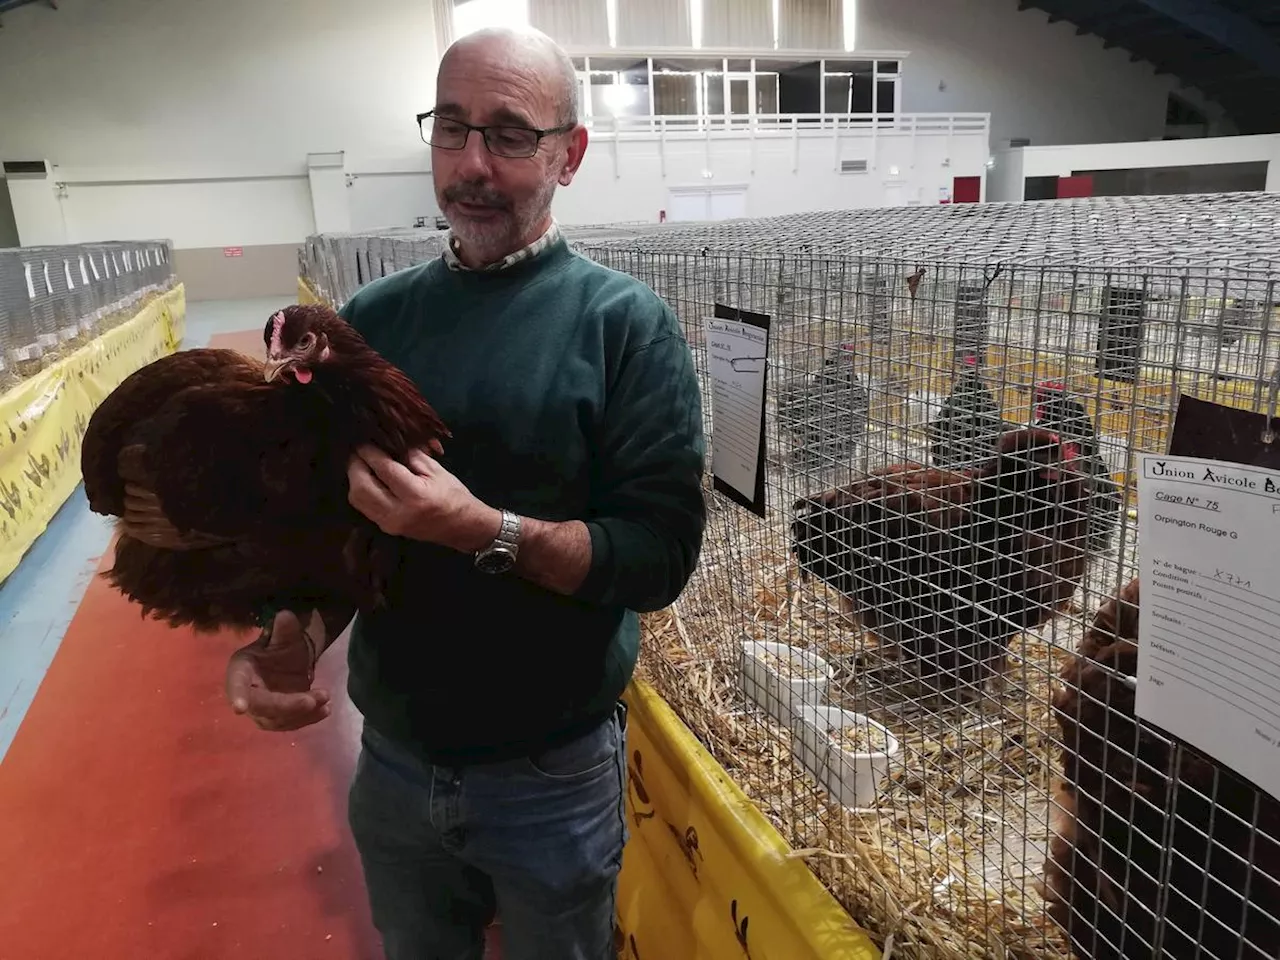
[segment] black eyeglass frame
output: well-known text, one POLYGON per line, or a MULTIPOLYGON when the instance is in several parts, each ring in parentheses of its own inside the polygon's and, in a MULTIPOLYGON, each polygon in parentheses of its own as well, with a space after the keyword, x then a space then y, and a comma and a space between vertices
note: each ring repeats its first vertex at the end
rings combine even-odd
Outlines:
POLYGON ((416 119, 421 138, 427 145, 449 150, 463 150, 472 131, 480 132, 484 141, 486 149, 493 155, 506 159, 526 159, 535 156, 543 139, 548 136, 567 132, 575 128, 576 123, 569 123, 551 128, 542 129, 512 124, 473 125, 452 117, 438 117, 433 109, 417 115, 416 119), (489 131, 506 129, 536 134, 532 150, 529 154, 510 155, 495 152, 489 140, 489 131), (423 127, 423 121, 429 118, 445 120, 458 125, 466 129, 466 135, 459 146, 453 147, 432 144, 423 127))

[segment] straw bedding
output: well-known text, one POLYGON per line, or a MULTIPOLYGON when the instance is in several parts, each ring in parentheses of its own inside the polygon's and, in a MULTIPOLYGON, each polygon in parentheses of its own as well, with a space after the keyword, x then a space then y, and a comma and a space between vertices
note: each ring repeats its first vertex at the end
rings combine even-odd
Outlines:
MULTIPOLYGON (((701 565, 680 601, 666 610, 646 616, 641 674, 651 682, 856 920, 897 957, 967 960, 1012 957, 1045 960, 1070 957, 1063 936, 1046 913, 1039 887, 1048 839, 1051 786, 1057 765, 1050 701, 1051 685, 1077 644, 1087 613, 1064 616, 1011 642, 1005 676, 965 703, 924 698, 883 649, 842 613, 838 597, 822 585, 801 584, 780 531, 731 504, 712 497, 701 565), (740 681, 741 644, 745 640, 775 641, 813 650, 828 660, 835 672, 827 702, 868 714, 895 734, 902 750, 874 807, 857 811, 839 807, 793 757, 792 734, 743 697, 740 681)), ((1077 601, 1090 607, 1116 577, 1116 557, 1097 564, 1077 601)))

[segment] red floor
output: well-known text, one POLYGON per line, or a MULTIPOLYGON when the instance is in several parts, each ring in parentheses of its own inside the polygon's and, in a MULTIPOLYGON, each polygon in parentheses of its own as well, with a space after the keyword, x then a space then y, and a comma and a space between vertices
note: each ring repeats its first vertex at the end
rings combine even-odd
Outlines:
POLYGON ((104 581, 94 578, 0 770, 0 960, 51 960, 64 957, 104 960, 381 960, 378 938, 371 925, 357 857, 346 827, 346 791, 358 744, 359 717, 345 697, 345 650, 341 645, 326 653, 316 682, 334 692, 336 709, 328 719, 310 729, 284 734, 265 733, 230 712, 221 689, 227 657, 245 639, 197 637, 140 618, 104 581))

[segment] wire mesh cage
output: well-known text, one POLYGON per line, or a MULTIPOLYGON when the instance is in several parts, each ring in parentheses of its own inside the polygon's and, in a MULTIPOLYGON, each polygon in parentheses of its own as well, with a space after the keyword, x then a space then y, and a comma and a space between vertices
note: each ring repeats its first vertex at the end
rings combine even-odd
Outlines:
POLYGON ((0 250, 0 389, 6 389, 41 370, 102 332, 132 317, 145 300, 171 287, 176 280, 172 267, 172 247, 166 240, 54 246, 38 246, 0 250))
MULTIPOLYGON (((298 250, 301 275, 321 298, 336 305, 341 305, 358 289, 372 280, 428 261, 440 256, 445 247, 447 230, 421 227, 369 232, 364 231, 336 232, 308 237, 298 250)), ((624 223, 604 226, 570 226, 563 229, 576 240, 594 239, 605 240, 642 235, 652 224, 624 223)))
MULTIPOLYGON (((1280 803, 1230 769, 1135 716, 1138 549, 1135 456, 1165 452, 1180 394, 1263 412, 1280 362, 1277 303, 1280 195, 1241 194, 879 209, 693 224, 566 229, 579 252, 648 283, 678 314, 696 359, 705 398, 713 397, 705 323, 718 304, 770 316, 765 426, 765 515, 754 515, 707 486, 709 520, 699 566, 680 600, 646 619, 641 670, 857 920, 901 956, 937 958, 1275 958, 1280 955, 1280 803)), ((324 236, 308 247, 308 276, 343 300, 353 290, 328 265, 350 239, 324 236)), ((706 402, 709 456, 715 456, 716 418, 706 402)), ((1280 650, 1267 663, 1280 681, 1280 650)))

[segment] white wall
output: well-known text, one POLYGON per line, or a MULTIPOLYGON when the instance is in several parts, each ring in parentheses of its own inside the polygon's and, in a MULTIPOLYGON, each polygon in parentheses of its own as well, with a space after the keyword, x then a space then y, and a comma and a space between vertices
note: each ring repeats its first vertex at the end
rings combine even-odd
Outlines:
POLYGON ((56 11, 38 3, 5 14, 0 37, 0 88, 27 93, 0 98, 0 157, 11 160, 46 159, 57 165, 51 180, 68 182, 63 203, 68 240, 168 236, 180 247, 266 244, 301 241, 314 227, 305 155, 312 152, 346 149, 347 172, 426 154, 412 118, 432 102, 436 56, 431 4, 422 0, 269 0, 61 0, 56 11))
POLYGON ((366 163, 357 168, 347 167, 347 200, 349 205, 351 229, 362 230, 390 227, 411 227, 418 217, 425 217, 429 226, 439 211, 429 165, 430 156, 428 152, 420 157, 397 163, 366 163))
MULTIPOLYGON (((60 0, 57 11, 38 3, 6 13, 0 36, 0 88, 25 93, 0 98, 0 159, 47 160, 56 165, 44 186, 55 198, 13 198, 18 219, 38 211, 31 237, 83 240, 167 237, 180 248, 289 244, 316 230, 314 186, 306 155, 344 150, 343 179, 351 228, 405 225, 437 213, 427 167, 429 157, 412 117, 432 102, 436 53, 431 2, 421 0, 145 0, 60 0)), ((1160 135, 1166 93, 1176 82, 1087 36, 1036 11, 1017 12, 1017 0, 859 0, 858 49, 906 49, 903 109, 909 112, 992 112, 993 143, 1021 134, 1039 143, 1130 141, 1160 135)), ((595 142, 576 188, 563 192, 558 211, 567 220, 651 219, 667 204, 669 187, 707 182, 749 183, 749 214, 910 201, 933 203, 954 175, 981 174, 967 154, 945 169, 938 138, 925 138, 911 155, 885 138, 880 168, 865 175, 837 175, 831 140, 802 140, 798 169, 789 140, 758 140, 753 170, 749 143, 713 140, 709 160, 700 141, 669 140, 665 173, 654 141, 620 142, 617 177, 605 143, 595 142)), ((320 204, 327 211, 341 204, 334 188, 320 204)))
POLYGON ((991 200, 1022 200, 1024 178, 1044 176, 1070 176, 1074 170, 1126 169, 1267 161, 1269 165, 1265 190, 1280 191, 1280 135, 1257 135, 1150 142, 1083 144, 1022 148, 998 153, 991 183, 991 200), (1019 171, 1017 181, 998 179, 993 175, 1003 167, 1019 171))
MULTIPOLYGON (((1046 12, 1036 10, 1018 11, 1018 0, 858 0, 857 47, 864 50, 905 49, 911 52, 904 64, 903 110, 911 112, 991 112, 993 148, 999 149, 1013 137, 1030 137, 1033 145, 1145 140, 1162 136, 1168 93, 1179 85, 1175 77, 1156 75, 1150 62, 1130 63, 1130 52, 1117 48, 1104 50, 1101 38, 1076 35, 1076 25, 1061 21, 1050 24, 1046 12)), ((1187 89, 1182 95, 1202 106, 1203 100, 1187 89)), ((1213 115, 1222 116, 1215 104, 1213 115)))
POLYGON ((941 134, 879 133, 875 139, 864 133, 842 132, 838 142, 831 131, 805 133, 796 138, 786 134, 759 135, 753 141, 749 136, 716 134, 709 138, 669 135, 665 143, 657 138, 613 140, 601 137, 591 140, 583 163, 571 187, 559 189, 553 211, 563 223, 657 220, 659 210, 668 208, 670 188, 747 186, 746 216, 763 216, 799 212, 884 205, 890 187, 903 203, 937 204, 941 187, 950 187, 955 176, 984 176, 988 144, 980 125, 972 133, 941 134), (867 173, 840 174, 837 159, 867 159, 872 167, 867 173))

